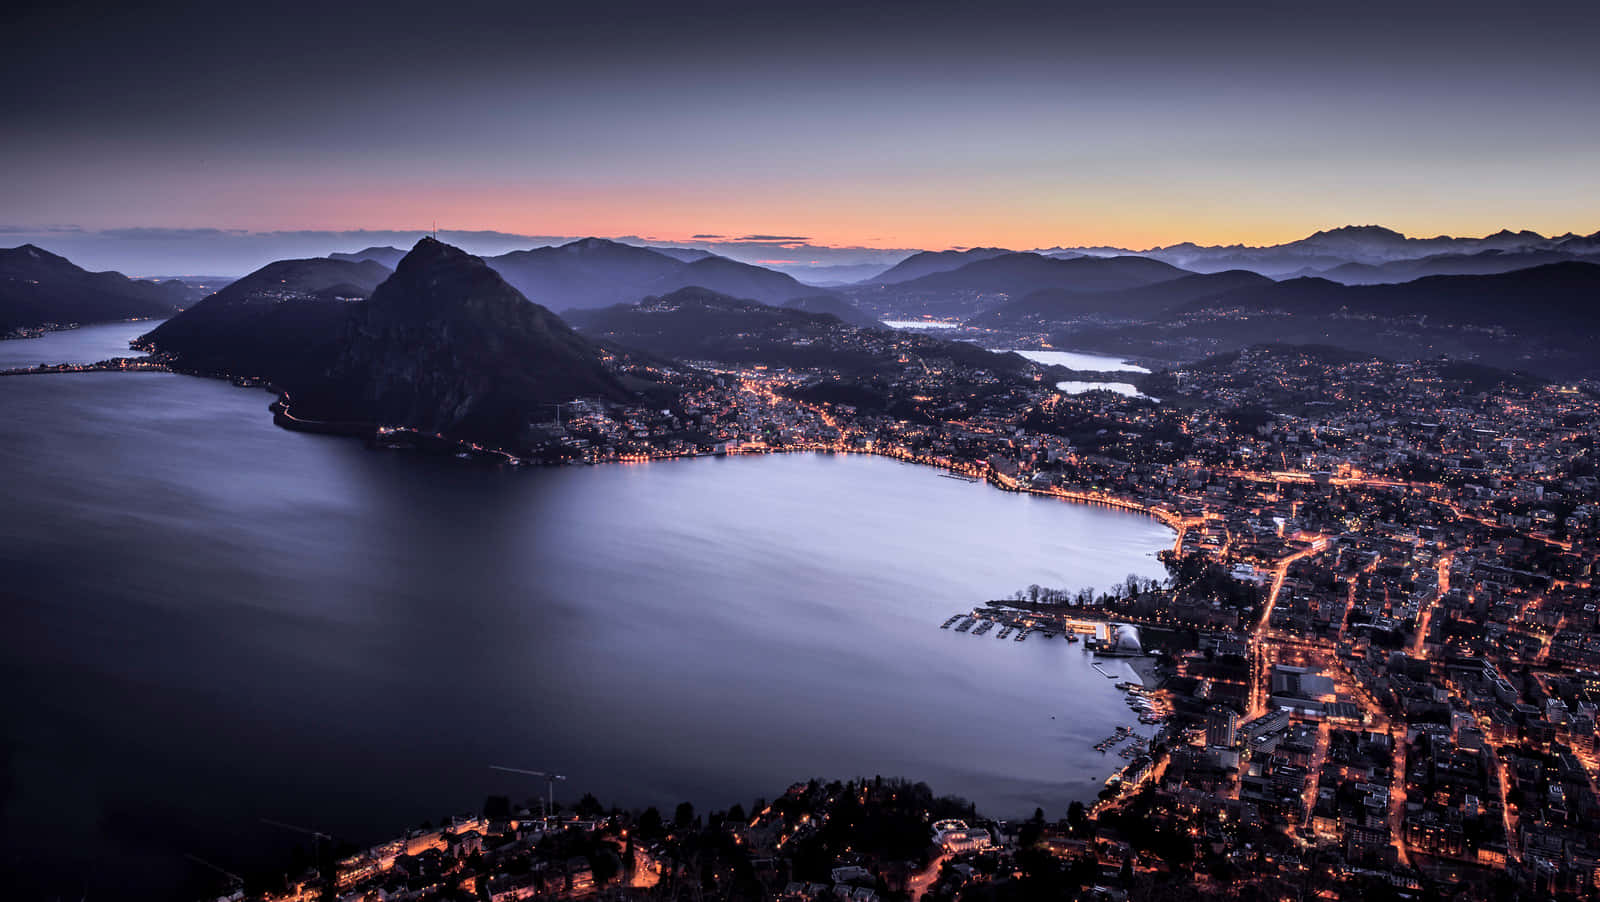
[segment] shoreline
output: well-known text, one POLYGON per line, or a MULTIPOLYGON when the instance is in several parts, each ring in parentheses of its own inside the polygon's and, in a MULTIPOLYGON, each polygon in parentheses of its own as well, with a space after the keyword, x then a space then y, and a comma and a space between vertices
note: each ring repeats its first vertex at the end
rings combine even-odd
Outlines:
POLYGON ((1159 663, 1156 657, 1152 655, 1144 655, 1139 657, 1127 659, 1129 665, 1139 677, 1145 689, 1152 691, 1158 689, 1165 680, 1156 673, 1159 663))
POLYGON ((26 334, 14 334, 10 333, 0 334, 0 341, 17 341, 38 339, 54 333, 73 331, 88 327, 113 325, 125 323, 148 322, 160 319, 164 321, 169 316, 142 316, 61 324, 52 323, 35 326, 17 327, 26 334))
MULTIPOLYGON (((879 449, 854 449, 836 448, 788 447, 763 451, 737 452, 721 456, 733 457, 754 456, 780 453, 791 454, 800 453, 855 454, 892 459, 904 464, 933 468, 934 473, 963 473, 960 468, 925 459, 919 460, 914 455, 879 449)), ((1103 758, 1094 755, 1093 763, 1086 763, 1075 778, 1091 788, 1082 791, 1081 797, 1077 795, 1080 790, 1071 790, 1068 794, 1087 806, 1094 804, 1094 791, 1111 775, 1120 771, 1127 763, 1113 752, 1103 758)), ((340 434, 353 437, 367 434, 367 424, 325 424, 320 421, 306 420, 294 417, 291 411, 285 408, 271 410, 275 425, 287 431, 301 431, 324 434, 340 434), (347 430, 317 428, 324 425, 344 425, 347 430), (356 427, 354 431, 348 431, 348 427, 356 427)), ((200 377, 215 380, 227 380, 234 388, 252 388, 259 391, 267 387, 263 385, 240 384, 245 381, 218 374, 187 373, 159 361, 152 361, 143 369, 122 368, 112 364, 102 367, 87 367, 44 371, 40 372, 159 372, 200 377)), ((1137 723, 1134 716, 1122 704, 1123 693, 1117 691, 1104 703, 1106 707, 1117 712, 1111 715, 1113 723, 1130 725, 1134 729, 1144 732, 1144 727, 1137 723)), ((1070 647, 1062 643, 1060 648, 1047 648, 1052 654, 1041 654, 1040 659, 1044 662, 1059 661, 1066 664, 1065 659, 1056 656, 1069 654, 1075 665, 1080 656, 1080 647, 1070 647)), ((1035 805, 1027 804, 1013 812, 998 804, 991 810, 994 817, 1023 820, 1035 805)), ((715 457, 720 455, 707 453, 699 455, 677 455, 654 458, 638 462, 649 462, 653 460, 671 461, 696 457, 715 457)), ((263 407, 277 407, 278 403, 273 394, 264 392, 266 399, 258 395, 256 400, 251 401, 248 395, 238 395, 239 399, 251 404, 259 404, 260 400, 270 400, 274 403, 263 407)), ((1074 734, 1069 741, 1077 745, 1086 746, 1097 737, 1092 735, 1074 734)), ((986 479, 990 487, 1023 495, 1021 490, 1011 489, 991 477, 986 479)), ((1091 690, 1097 693, 1104 692, 1107 681, 1095 675, 1090 685, 1102 688, 1091 690)), ((1039 678, 1047 678, 1054 668, 1046 668, 1039 678)), ((1139 659, 1126 659, 1137 671, 1139 659)), ((1045 792, 1053 792, 1054 788, 1041 788, 1039 798, 1043 798, 1045 792)), ((260 417, 261 407, 251 407, 255 417, 260 417)), ((401 468, 415 468, 419 461, 412 461, 401 468)), ((625 463, 631 461, 617 460, 605 460, 600 463, 625 463)), ((498 479, 510 478, 509 474, 490 474, 498 479)), ((922 779, 919 774, 910 774, 910 779, 922 779)), ((1063 768, 1062 773, 1071 774, 1071 770, 1063 768)), ((1028 494, 1050 494, 1042 492, 1028 492, 1028 494)), ((1073 501, 1073 498, 1060 498, 1059 500, 1073 501)), ((1087 660, 1093 660, 1093 656, 1082 656, 1087 660)), ((137 360, 142 358, 118 358, 128 360, 137 360)), ((929 487, 934 490, 939 489, 937 484, 929 487)), ((985 470, 993 469, 983 465, 979 465, 985 470)), ((1037 642, 1039 637, 1034 635, 1033 640, 1037 642)), ((979 496, 965 495, 970 498, 979 496)))
MULTIPOLYGON (((1044 497, 1083 505, 1104 507, 1147 516, 1173 531, 1175 541, 1182 539, 1185 517, 1144 501, 1087 490, 1049 490, 1033 488, 1000 472, 986 463, 967 465, 870 448, 838 446, 801 446, 687 454, 632 455, 593 461, 549 463, 522 458, 508 450, 422 432, 408 427, 385 427, 371 422, 311 420, 294 416, 281 391, 269 407, 277 427, 292 431, 362 438, 368 441, 414 441, 418 448, 428 444, 443 451, 499 460, 495 462, 517 466, 558 466, 642 463, 711 457, 726 457, 797 453, 862 454, 940 470, 1011 493, 1044 497)), ((186 370, 153 356, 115 358, 90 364, 55 364, 0 371, 0 377, 95 372, 160 372, 227 381, 239 388, 273 388, 259 379, 186 370)))

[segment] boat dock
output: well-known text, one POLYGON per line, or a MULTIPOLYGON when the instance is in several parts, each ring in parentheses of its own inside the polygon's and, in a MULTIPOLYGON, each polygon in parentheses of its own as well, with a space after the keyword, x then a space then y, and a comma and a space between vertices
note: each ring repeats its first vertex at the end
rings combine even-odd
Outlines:
POLYGON ((973 635, 986 635, 998 628, 995 637, 1001 640, 1010 639, 1015 642, 1021 642, 1034 635, 1048 639, 1063 635, 1070 643, 1078 640, 1076 633, 1064 632, 1060 624, 1047 619, 1042 621, 1025 612, 990 608, 981 608, 970 612, 952 615, 941 624, 941 629, 951 629, 953 625, 956 632, 969 632, 973 635))

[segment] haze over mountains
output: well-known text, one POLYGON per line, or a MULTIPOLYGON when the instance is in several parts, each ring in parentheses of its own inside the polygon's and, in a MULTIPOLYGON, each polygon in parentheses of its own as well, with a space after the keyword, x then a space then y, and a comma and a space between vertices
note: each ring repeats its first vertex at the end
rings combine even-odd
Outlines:
MULTIPOLYGON (((974 294, 1014 302, 1036 291, 1116 291, 1185 275, 1245 271, 1277 279, 1313 276, 1344 284, 1395 284, 1430 275, 1487 275, 1561 262, 1600 262, 1600 234, 1547 237, 1534 232, 1505 230, 1479 238, 1412 238, 1378 226, 1346 226, 1274 246, 1202 246, 1190 242, 1142 250, 1107 247, 1060 247, 1031 252, 990 247, 914 253, 885 268, 851 265, 826 274, 852 277, 816 279, 810 285, 772 267, 796 268, 777 260, 769 267, 732 259, 701 247, 650 246, 593 238, 487 256, 483 259, 523 295, 554 310, 599 308, 694 286, 772 304, 831 295, 848 298, 882 316, 894 310, 962 319, 987 311, 970 303, 974 294)), ((0 332, 48 323, 81 322, 158 315, 198 299, 203 290, 172 280, 153 290, 154 283, 126 279, 114 273, 90 274, 35 245, 24 245, 0 255, 0 332)), ((359 251, 330 253, 328 259, 347 262, 372 261, 392 269, 407 252, 392 246, 372 246, 359 251)), ((1128 295, 1129 313, 1147 312, 1158 302, 1128 295)))
POLYGON ((1094 255, 1137 254, 1197 272, 1243 269, 1274 277, 1322 273, 1329 278, 1344 281, 1335 270, 1350 264, 1376 268, 1347 270, 1348 281, 1402 281, 1416 275, 1501 272, 1545 262, 1592 257, 1600 253, 1600 232, 1585 236, 1570 234, 1549 238, 1532 231, 1502 231, 1480 238, 1440 236, 1429 238, 1412 238, 1379 225, 1344 227, 1321 231, 1305 238, 1274 246, 1201 246, 1189 242, 1139 251, 1109 248, 1055 248, 1044 253, 1094 255), (1524 255, 1553 255, 1523 263, 1524 255), (1392 276, 1382 280, 1375 275, 1392 276))

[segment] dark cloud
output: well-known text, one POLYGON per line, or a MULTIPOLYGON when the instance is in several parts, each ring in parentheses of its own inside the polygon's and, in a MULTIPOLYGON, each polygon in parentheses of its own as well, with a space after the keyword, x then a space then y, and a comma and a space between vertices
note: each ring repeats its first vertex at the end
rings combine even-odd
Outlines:
POLYGON ((103 229, 93 233, 99 237, 115 240, 157 241, 214 239, 249 235, 246 230, 228 230, 213 228, 167 228, 132 227, 126 228, 103 229))
POLYGON ((810 240, 809 236, 789 236, 767 235, 747 235, 734 240, 741 241, 770 242, 805 242, 810 240))
POLYGON ((691 237, 697 239, 721 239, 726 236, 715 234, 697 234, 691 237))
POLYGON ((17 225, 0 225, 0 234, 15 235, 64 234, 79 233, 83 231, 82 227, 74 225, 21 226, 17 225))

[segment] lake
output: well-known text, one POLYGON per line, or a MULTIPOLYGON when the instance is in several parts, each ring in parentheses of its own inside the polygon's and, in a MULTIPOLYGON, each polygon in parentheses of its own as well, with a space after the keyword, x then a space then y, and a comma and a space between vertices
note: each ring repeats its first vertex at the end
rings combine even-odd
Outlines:
POLYGON ((882 320, 883 324, 893 329, 906 330, 951 330, 959 328, 961 324, 957 322, 949 322, 925 320, 882 320))
POLYGON ((128 342, 158 327, 165 320, 141 320, 87 325, 74 329, 51 332, 37 338, 0 341, 0 370, 31 367, 43 364, 78 363, 94 363, 117 357, 144 357, 144 352, 131 350, 128 342))
POLYGON ((692 800, 701 811, 775 796, 796 779, 901 774, 973 800, 994 816, 1061 815, 1071 799, 1088 800, 1122 759, 1093 752, 1092 743, 1134 718, 1079 645, 1034 637, 1022 643, 938 629, 945 617, 1029 584, 1106 587, 1131 573, 1156 577, 1172 533, 1146 517, 1007 493, 882 458, 806 454, 526 471, 490 469, 274 428, 267 393, 181 375, 92 373, 0 379, 3 506, 0 510, 0 669, 9 684, 0 753, 5 883, 22 895, 168 898, 206 874, 186 853, 238 871, 287 866, 286 850, 304 838, 262 824, 264 817, 367 843, 449 813, 476 810, 489 793, 536 798, 544 784, 490 770, 491 764, 562 772, 558 799, 587 793, 624 807, 692 800))
MULTIPOLYGON (((1149 369, 1125 361, 1118 357, 1070 351, 1008 349, 1028 359, 1048 366, 1056 365, 1084 371, 1150 373, 1149 369)), ((997 352, 1004 353, 1006 348, 997 352)))
POLYGON ((1100 382, 1078 381, 1069 380, 1056 383, 1057 390, 1069 395, 1075 395, 1097 390, 1104 390, 1128 397, 1145 397, 1133 383, 1117 382, 1100 382))

